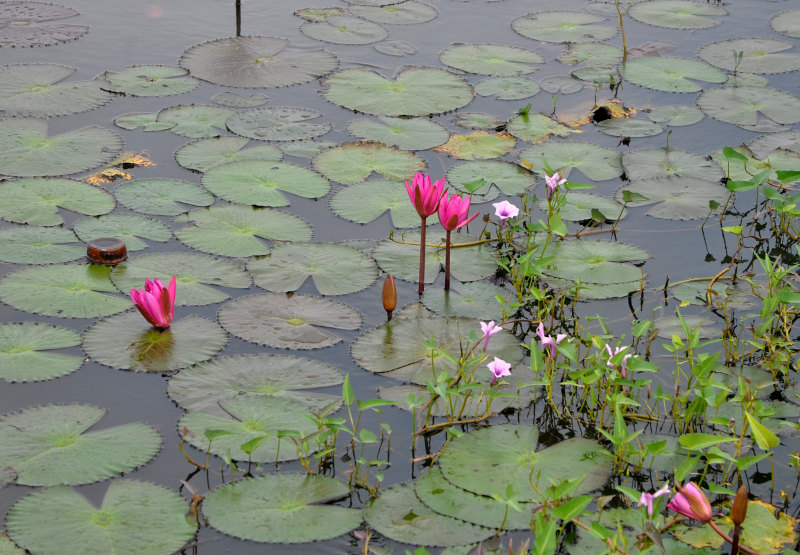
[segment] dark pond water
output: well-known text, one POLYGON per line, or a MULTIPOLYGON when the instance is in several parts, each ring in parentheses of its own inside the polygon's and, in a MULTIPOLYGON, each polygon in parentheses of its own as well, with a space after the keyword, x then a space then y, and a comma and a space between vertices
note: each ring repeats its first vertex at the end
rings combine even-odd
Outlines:
MULTIPOLYGON (((440 12, 436 20, 414 25, 388 25, 390 39, 407 41, 417 48, 416 54, 398 57, 378 53, 371 45, 339 45, 319 42, 302 34, 294 11, 300 8, 348 7, 341 1, 243 0, 241 34, 286 37, 294 48, 324 48, 340 57, 341 68, 364 67, 391 78, 405 65, 443 67, 437 55, 453 43, 490 43, 518 46, 536 51, 548 62, 530 76, 538 81, 553 75, 568 75, 570 68, 554 60, 565 51, 565 45, 535 41, 516 34, 510 27, 511 20, 532 11, 556 9, 580 10, 586 6, 583 1, 469 0, 426 0, 440 12)), ((175 65, 182 52, 195 44, 235 34, 234 2, 214 0, 172 0, 168 2, 63 0, 81 13, 69 22, 91 26, 88 34, 76 41, 42 48, 0 48, 0 64, 56 63, 78 68, 71 79, 82 80, 137 64, 175 65)), ((152 461, 128 476, 176 488, 193 470, 178 451, 176 423, 183 412, 165 395, 166 377, 115 370, 89 360, 75 373, 50 381, 13 384, 0 381, 0 409, 5 413, 43 404, 84 403, 109 408, 103 427, 142 420, 158 429, 164 437, 163 449, 152 461)), ((632 307, 639 318, 674 314, 675 301, 664 307, 663 297, 652 291, 666 282, 717 274, 732 245, 715 226, 702 233, 698 221, 674 222, 646 217, 644 209, 631 209, 616 238, 648 250, 652 256, 643 266, 649 281, 643 303, 621 299, 588 303, 578 310, 583 315, 602 314, 615 334, 629 333, 632 307)), ((721 3, 730 13, 717 28, 695 31, 658 28, 625 18, 628 48, 657 40, 676 44, 669 55, 695 59, 699 46, 733 37, 763 37, 799 43, 773 31, 767 23, 773 15, 798 6, 794 1, 736 0, 721 3)), ((362 370, 350 359, 349 346, 360 333, 384 322, 379 283, 359 293, 336 298, 361 311, 365 319, 361 330, 343 333, 345 341, 333 347, 300 354, 328 362, 350 375, 358 398, 373 398, 389 380, 362 370)), ((160 98, 120 97, 94 111, 49 119, 51 135, 92 124, 114 129, 112 119, 124 113, 156 111, 174 104, 208 104, 213 95, 226 90, 248 95, 252 91, 204 83, 187 94, 160 98)), ((289 211, 312 223, 315 241, 381 240, 393 229, 387 214, 366 226, 350 223, 330 213, 327 197, 315 201, 292 196, 289 211)), ((135 178, 176 178, 198 183, 201 177, 175 164, 173 153, 190 139, 167 132, 149 133, 114 128, 124 139, 126 151, 147 152, 156 165, 132 170, 135 178)), ((350 534, 324 543, 299 546, 263 545, 231 538, 204 526, 187 552, 205 555, 220 553, 358 553, 357 541, 350 534)), ((302 106, 320 111, 334 129, 320 139, 339 144, 355 140, 344 127, 358 115, 326 101, 319 93, 320 83, 263 90, 273 106, 302 106)), ((699 124, 674 128, 669 145, 705 156, 727 145, 738 145, 760 134, 705 117, 699 124)), ((421 469, 409 460, 410 418, 406 411, 388 408, 385 412, 393 430, 391 465, 386 473, 387 484, 407 480, 421 469)), ((526 100, 508 101, 478 96, 460 112, 485 112, 505 121, 529 101, 533 111, 550 114, 554 104, 550 94, 543 91, 526 100)), ((668 104, 694 104, 696 94, 667 94, 624 83, 617 93, 625 105, 640 110, 668 104)), ((796 474, 787 467, 788 454, 798 445, 790 438, 775 457, 778 476, 773 490, 766 484, 755 492, 765 502, 785 489, 793 499, 787 512, 797 517, 796 474)), ((575 138, 624 151, 665 146, 665 134, 633 140, 628 148, 588 123, 575 138)), ((0 303, 0 322, 46 322, 83 332, 94 320, 45 317, 22 312, 0 303)), ((575 94, 558 96, 557 111, 585 113, 594 101, 594 90, 587 88, 575 94)), ((428 162, 428 173, 438 178, 457 161, 446 155, 429 150, 418 153, 428 162)), ((0 515, 35 488, 15 485, 0 489, 0 515)), ((278 352, 232 337, 220 355, 278 352)), ((769 86, 798 94, 797 72, 769 76, 769 86)), ((176 307, 176 320, 193 313, 215 320, 220 304, 203 307, 176 307)), ((415 283, 398 281, 399 307, 417 300, 415 283)), ((150 243, 146 252, 191 250, 174 238, 165 243, 150 243)), ((100 502, 108 481, 76 488, 95 502, 100 502)), ((190 481, 202 492, 217 485, 220 477, 195 475, 190 481)), ((622 183, 619 179, 599 183, 595 193, 610 197, 622 183)), ((454 113, 432 118, 452 132, 465 132, 453 124, 454 113)), ((504 159, 517 162, 519 152, 529 146, 521 141, 504 159)), ((226 289, 233 298, 262 291, 254 286, 248 290, 226 289)), ((66 228, 83 216, 61 210, 66 228)), ((22 267, 0 262, 0 276, 22 267)), ((666 354, 656 349, 654 360, 670 365, 666 354)), ((317 295, 309 281, 297 292, 317 295)), ((471 85, 485 78, 481 75, 464 75, 471 85)), ((737 200, 744 207, 753 200, 745 194, 737 200)), ((476 206, 481 212, 494 212, 490 204, 476 206)), ((534 412, 525 412, 518 417, 529 423, 534 412)), ((293 163, 308 165, 307 159, 287 158, 293 163)), ((280 468, 300 470, 298 464, 286 463, 280 468)), ((188 451, 198 460, 203 455, 189 446, 188 451)), ((611 93, 603 88, 597 98, 609 98, 611 93)), ((78 347, 62 352, 82 355, 78 347)), ((430 287, 442 287, 442 275, 430 287)), ((590 183, 578 173, 571 179, 590 183)), ((606 42, 620 46, 620 36, 606 42)), ((434 450, 442 439, 433 438, 434 450)))

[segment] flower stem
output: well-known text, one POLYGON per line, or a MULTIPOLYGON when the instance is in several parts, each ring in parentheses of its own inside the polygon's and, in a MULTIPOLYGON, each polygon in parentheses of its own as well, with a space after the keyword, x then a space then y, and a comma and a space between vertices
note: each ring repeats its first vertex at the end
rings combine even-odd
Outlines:
POLYGON ((445 275, 444 290, 449 292, 450 288, 450 258, 451 236, 451 230, 446 230, 446 247, 445 270, 445 275))
POLYGON ((421 296, 424 290, 424 281, 426 236, 426 219, 422 217, 421 222, 420 254, 418 292, 421 296))
MULTIPOLYGON (((731 543, 733 542, 733 539, 729 536, 716 525, 713 521, 709 521, 708 523, 716 533, 722 537, 726 542, 731 543)), ((739 548, 740 552, 746 553, 750 555, 759 555, 757 552, 739 543, 739 548)))

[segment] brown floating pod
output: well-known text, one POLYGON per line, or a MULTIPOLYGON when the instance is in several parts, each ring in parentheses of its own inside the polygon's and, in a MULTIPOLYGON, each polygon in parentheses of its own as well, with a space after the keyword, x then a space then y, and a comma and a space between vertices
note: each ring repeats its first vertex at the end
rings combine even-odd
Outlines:
POLYGON ((113 266, 127 259, 127 250, 124 242, 115 238, 98 238, 90 242, 87 248, 87 258, 93 264, 106 265, 113 266))

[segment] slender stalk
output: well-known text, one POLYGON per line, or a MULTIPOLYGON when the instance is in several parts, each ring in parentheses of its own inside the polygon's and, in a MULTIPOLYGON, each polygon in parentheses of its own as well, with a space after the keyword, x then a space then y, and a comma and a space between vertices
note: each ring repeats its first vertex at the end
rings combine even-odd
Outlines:
MULTIPOLYGON (((708 523, 715 532, 723 538, 726 542, 731 543, 733 542, 733 539, 729 536, 716 525, 713 521, 709 521, 708 523)), ((758 552, 743 545, 739 544, 738 548, 741 552, 746 553, 750 555, 759 555, 758 552)))
POLYGON ((450 258, 451 236, 451 230, 446 230, 446 250, 445 271, 445 275, 444 290, 449 292, 450 288, 450 258))
POLYGON ((422 217, 421 222, 420 254, 419 273, 418 293, 421 295, 424 291, 424 283, 425 261, 426 233, 426 219, 422 217))

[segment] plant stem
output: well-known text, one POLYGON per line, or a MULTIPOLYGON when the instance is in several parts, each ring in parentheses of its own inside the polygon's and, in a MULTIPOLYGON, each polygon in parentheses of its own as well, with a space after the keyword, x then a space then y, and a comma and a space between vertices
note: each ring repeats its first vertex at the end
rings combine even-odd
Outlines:
POLYGON ((446 249, 445 270, 445 274, 444 291, 450 291, 450 258, 451 236, 451 230, 446 230, 446 249))
POLYGON ((425 260, 426 234, 426 219, 422 217, 421 222, 420 253, 419 272, 418 292, 421 296, 424 290, 424 282, 425 260))

